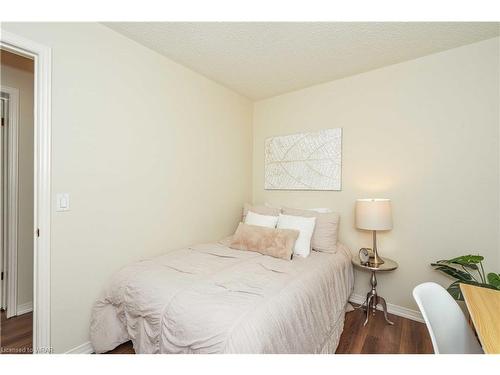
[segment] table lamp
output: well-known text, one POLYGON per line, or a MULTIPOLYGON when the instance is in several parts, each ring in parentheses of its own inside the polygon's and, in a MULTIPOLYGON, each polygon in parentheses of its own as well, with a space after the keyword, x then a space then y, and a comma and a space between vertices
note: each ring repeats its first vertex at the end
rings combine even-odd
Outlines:
POLYGON ((357 199, 355 213, 356 221, 356 227, 360 229, 373 231, 373 259, 370 259, 370 263, 376 266, 384 263, 383 259, 378 254, 376 240, 376 230, 388 230, 392 229, 392 224, 391 203, 390 199, 357 199))

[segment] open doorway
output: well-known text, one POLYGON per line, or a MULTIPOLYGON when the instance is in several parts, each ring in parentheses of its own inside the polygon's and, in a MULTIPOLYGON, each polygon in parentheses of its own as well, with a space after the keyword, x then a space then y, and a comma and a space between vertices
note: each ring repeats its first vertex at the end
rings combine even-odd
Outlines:
POLYGON ((34 282, 34 246, 33 239, 34 217, 34 80, 34 61, 30 58, 0 49, 0 91, 1 107, 0 162, 0 270, 2 274, 0 285, 1 318, 0 323, 0 353, 32 353, 34 282))
POLYGON ((34 61, 34 162, 34 225, 32 232, 34 259, 34 266, 32 331, 33 353, 52 353, 53 349, 51 343, 50 294, 50 286, 51 210, 52 205, 51 200, 51 73, 52 69, 51 48, 20 35, 2 29, 0 35, 0 49, 22 56, 34 61))

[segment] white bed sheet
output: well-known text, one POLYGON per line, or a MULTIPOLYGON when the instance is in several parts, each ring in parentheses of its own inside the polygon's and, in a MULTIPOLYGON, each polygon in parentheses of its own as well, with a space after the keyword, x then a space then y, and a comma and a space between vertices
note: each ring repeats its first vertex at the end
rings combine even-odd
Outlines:
POLYGON ((168 252, 162 256, 142 261, 123 268, 114 275, 93 307, 90 330, 91 343, 97 353, 106 352, 131 339, 136 353, 331 353, 335 351, 343 328, 345 308, 353 287, 353 275, 350 251, 340 243, 336 254, 313 252, 306 258, 295 257, 292 261, 278 259, 252 252, 235 250, 227 247, 227 242, 222 242, 203 244, 168 252))

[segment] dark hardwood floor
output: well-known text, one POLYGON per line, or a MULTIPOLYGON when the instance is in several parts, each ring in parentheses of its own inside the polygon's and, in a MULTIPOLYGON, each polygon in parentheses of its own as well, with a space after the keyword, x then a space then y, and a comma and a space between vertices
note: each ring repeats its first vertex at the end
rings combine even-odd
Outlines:
POLYGON ((135 354, 131 340, 119 346, 113 350, 109 352, 105 353, 106 354, 135 354))
POLYGON ((432 344, 425 324, 390 314, 389 318, 394 324, 392 326, 386 323, 382 312, 378 311, 375 316, 371 316, 367 325, 363 326, 365 315, 362 310, 355 310, 355 311, 347 313, 343 332, 336 353, 339 354, 433 354, 432 344))
MULTIPOLYGON (((339 354, 429 354, 433 353, 431 341, 427 330, 425 324, 390 314, 389 315, 390 320, 394 322, 393 326, 386 323, 381 312, 377 312, 375 317, 371 316, 368 324, 363 326, 365 316, 363 310, 357 310, 346 314, 345 326, 336 353, 339 354)), ((126 342, 107 354, 133 354, 135 353, 131 342, 126 342)))
POLYGON ((7 319, 5 311, 1 310, 0 313, 0 354, 32 354, 32 313, 29 313, 7 319))

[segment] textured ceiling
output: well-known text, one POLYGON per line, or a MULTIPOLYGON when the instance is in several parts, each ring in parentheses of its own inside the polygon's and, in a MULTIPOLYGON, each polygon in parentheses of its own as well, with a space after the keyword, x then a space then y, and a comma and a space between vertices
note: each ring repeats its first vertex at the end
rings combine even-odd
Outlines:
POLYGON ((261 99, 302 88, 404 61, 486 39, 499 35, 499 23, 344 23, 340 22, 324 23, 255 23, 147 22, 104 23, 116 31, 254 100, 261 99))

